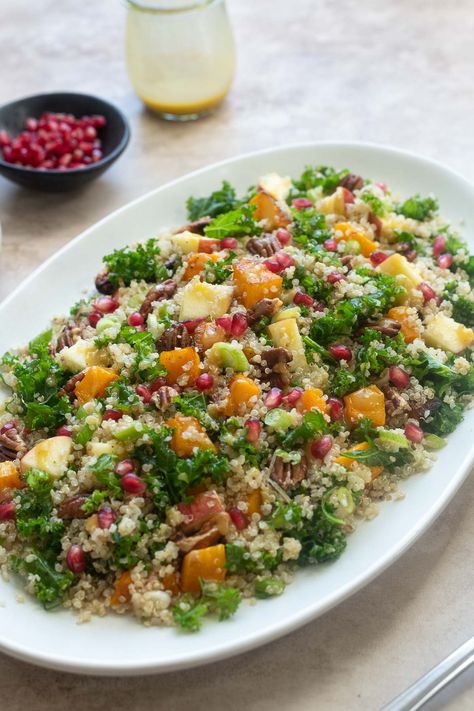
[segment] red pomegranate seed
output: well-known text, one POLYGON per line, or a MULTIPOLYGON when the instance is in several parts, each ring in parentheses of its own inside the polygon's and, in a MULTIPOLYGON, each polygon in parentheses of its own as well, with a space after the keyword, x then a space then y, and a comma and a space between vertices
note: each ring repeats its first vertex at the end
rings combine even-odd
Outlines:
POLYGON ((27 118, 25 122, 25 127, 27 131, 34 132, 38 129, 38 122, 36 119, 32 118, 27 118))
POLYGON ((267 395, 264 401, 264 405, 269 409, 272 409, 277 407, 282 403, 283 399, 282 391, 279 388, 273 387, 267 395))
POLYGON ((121 484, 124 491, 131 494, 140 495, 144 493, 147 487, 145 482, 141 479, 134 473, 130 473, 124 475, 121 480, 121 484))
POLYGON ((12 501, 8 501, 6 502, 0 503, 0 521, 10 520, 14 519, 16 514, 15 509, 15 503, 12 501))
POLYGON ((388 372, 389 380, 392 385, 401 390, 405 389, 409 386, 410 382, 410 377, 408 373, 399 366, 391 366, 388 372))
POLYGON ((97 514, 99 527, 102 529, 109 529, 112 524, 116 521, 116 515, 112 508, 108 506, 104 506, 99 509, 97 514))
POLYGON ((4 434, 9 431, 16 428, 16 426, 15 422, 11 421, 7 421, 1 428, 0 430, 0 434, 4 434))
POLYGON ((330 238, 323 242, 323 246, 326 250, 334 252, 337 251, 338 245, 336 240, 332 238, 330 238))
POLYGON ((144 323, 144 319, 142 315, 138 312, 134 312, 128 316, 127 321, 128 325, 137 327, 138 326, 142 326, 144 323))
POLYGON ((282 246, 284 246, 290 243, 292 239, 292 237, 291 233, 287 230, 283 228, 281 228, 277 230, 276 235, 275 235, 278 240, 282 246))
POLYGON ((231 329, 231 334, 236 337, 239 337, 244 334, 248 327, 247 317, 243 312, 239 312, 234 314, 232 318, 231 329))
POLYGON ((95 328, 97 324, 103 316, 104 315, 95 311, 93 311, 88 314, 88 320, 90 325, 95 328))
POLYGON ((136 385, 135 391, 143 401, 146 404, 150 402, 152 394, 151 390, 146 386, 141 384, 137 386, 136 385))
POLYGON ((189 333, 192 334, 194 333, 198 325, 204 321, 206 319, 202 318, 198 318, 196 319, 183 321, 182 323, 186 328, 189 333))
POLYGON ((290 406, 292 406, 300 399, 303 392, 303 388, 297 387, 291 390, 284 398, 285 402, 290 406))
POLYGON ((231 334, 232 326, 232 318, 231 316, 226 314, 220 317, 215 320, 216 325, 220 326, 225 332, 228 336, 229 335, 231 334))
POLYGON ((214 379, 212 375, 208 373, 203 373, 196 378, 195 384, 198 390, 203 391, 211 390, 214 384, 214 379))
MULTIPOLYGON (((148 386, 150 391, 153 393, 157 391, 160 388, 166 385, 166 379, 162 377, 158 377, 148 386)), ((175 385, 174 388, 178 390, 178 386, 175 385)))
POLYGON ((437 262, 438 266, 443 269, 448 269, 452 266, 453 262, 453 255, 449 253, 445 253, 439 256, 438 255, 437 262))
POLYGON ((309 295, 303 292, 296 292, 294 297, 293 302, 298 305, 302 305, 310 307, 314 305, 315 299, 309 295))
POLYGON ((349 190, 347 188, 343 188, 343 192, 344 202, 347 204, 353 203, 355 199, 353 193, 349 190))
POLYGON ((422 429, 416 424, 409 421, 405 426, 404 432, 407 439, 414 443, 421 443, 424 437, 424 433, 422 429))
POLYGON ((328 283, 333 284, 337 283, 341 281, 346 280, 346 276, 341 273, 333 272, 328 275, 326 279, 328 283))
POLYGON ((101 313, 112 313, 117 309, 119 305, 117 301, 111 297, 107 296, 103 296, 96 300, 93 304, 94 308, 101 313))
POLYGON ((313 203, 307 198, 297 198, 292 200, 292 204, 295 209, 300 210, 313 207, 313 203))
POLYGON ((103 420, 109 420, 116 421, 120 420, 123 416, 123 412, 119 409, 109 409, 105 411, 103 416, 103 420))
POLYGON ((328 398, 327 402, 329 413, 328 413, 332 421, 340 421, 343 417, 344 409, 344 405, 342 400, 336 397, 332 396, 328 398))
POLYGON ((230 237, 228 237, 221 240, 221 247, 224 249, 235 249, 238 247, 238 243, 237 239, 230 237))
POLYGON ((59 436, 64 436, 71 437, 72 435, 72 428, 66 425, 61 425, 56 431, 56 435, 59 436))
POLYGON ((79 574, 85 571, 86 565, 86 557, 83 548, 79 545, 73 544, 69 549, 66 556, 66 563, 68 568, 75 574, 79 574))
POLYGON ((374 266, 377 266, 383 262, 387 259, 389 255, 384 252, 379 250, 376 250, 370 254, 370 260, 374 266))
POLYGON ((440 234, 435 237, 433 241, 432 248, 433 255, 437 256, 441 254, 445 251, 446 247, 446 240, 445 236, 440 234))
POLYGON ((425 282, 421 282, 417 288, 422 292, 425 303, 432 300, 438 301, 438 298, 435 292, 429 284, 425 282))
POLYGON ((323 435, 323 436, 315 440, 311 445, 310 449, 312 456, 319 459, 323 459, 328 453, 332 449, 333 441, 331 435, 323 435))
POLYGON ((11 139, 7 131, 1 129, 0 134, 0 147, 9 146, 11 142, 11 139))
POLYGON ((332 357, 338 360, 343 360, 349 362, 352 360, 352 352, 350 348, 345 345, 341 344, 334 344, 329 346, 328 350, 332 357))
POLYGON ((123 459, 118 462, 115 467, 115 471, 119 476, 123 476, 127 474, 135 472, 135 463, 130 459, 123 459))
POLYGON ((265 266, 271 271, 275 273, 278 273, 287 268, 294 265, 294 259, 290 255, 283 252, 278 252, 270 258, 264 261, 265 266))
POLYGON ((247 433, 247 441, 252 443, 256 443, 259 439, 261 430, 261 425, 259 421, 255 419, 250 419, 246 421, 247 433))
POLYGON ((242 530, 246 528, 248 524, 247 518, 243 512, 236 507, 232 507, 228 512, 231 519, 233 523, 238 530, 242 530))
POLYGON ((276 273, 280 273, 281 269, 280 265, 275 258, 272 258, 264 260, 264 264, 271 272, 276 273))
POLYGON ((377 187, 378 187, 385 193, 389 192, 388 191, 388 188, 385 182, 381 181, 375 183, 377 187))

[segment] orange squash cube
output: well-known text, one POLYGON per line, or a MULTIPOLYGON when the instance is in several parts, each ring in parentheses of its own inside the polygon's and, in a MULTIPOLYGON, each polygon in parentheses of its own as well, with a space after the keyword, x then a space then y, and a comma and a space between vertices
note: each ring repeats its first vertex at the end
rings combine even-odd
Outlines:
POLYGON ((249 258, 245 258, 233 265, 233 275, 236 286, 237 296, 246 308, 250 308, 263 298, 276 298, 281 294, 282 288, 282 277, 274 273, 267 268, 264 263, 255 261, 249 258))
POLYGON ((132 582, 132 571, 130 570, 122 573, 115 582, 114 591, 111 596, 110 600, 111 606, 117 606, 121 604, 130 602, 131 598, 131 593, 129 589, 132 582))
POLYGON ((177 575, 175 572, 166 575, 162 578, 162 582, 164 590, 169 592, 173 595, 178 595, 180 591, 179 583, 177 575))
POLYGON ((181 385, 192 385, 200 373, 200 358, 194 347, 187 347, 185 348, 177 348, 171 351, 163 351, 160 355, 160 362, 167 371, 166 379, 169 386, 177 383, 181 385))
MULTIPOLYGON (((357 461, 346 456, 341 455, 334 459, 335 463, 339 464, 347 468, 352 468, 350 467, 357 461)), ((369 443, 365 441, 352 446, 347 450, 348 452, 357 451, 363 451, 369 449, 369 443)), ((370 468, 372 475, 372 480, 376 478, 383 472, 384 468, 383 466, 373 466, 368 468, 370 468)))
POLYGON ((253 216, 256 221, 265 220, 267 228, 271 231, 278 228, 283 228, 290 224, 291 219, 278 205, 275 199, 268 193, 264 191, 259 191, 248 203, 255 206, 253 216))
POLYGON ((197 595, 199 595, 201 591, 200 579, 212 582, 220 583, 224 581, 226 576, 226 559, 225 546, 221 544, 191 551, 184 556, 181 573, 181 587, 183 591, 197 595))
POLYGON ((334 237, 336 242, 352 240, 356 241, 360 246, 362 255, 365 257, 369 257, 374 251, 378 249, 378 244, 373 241, 367 236, 363 230, 352 225, 348 222, 341 222, 334 225, 334 237))
POLYGON ((345 409, 345 418, 349 426, 356 426, 362 417, 366 417, 372 420, 374 426, 383 426, 386 420, 385 403, 385 398, 383 392, 375 385, 371 385, 354 392, 344 397, 345 409))
POLYGON ((323 392, 317 388, 309 389, 304 391, 296 403, 296 409, 301 413, 305 413, 315 408, 324 413, 326 409, 326 403, 323 397, 323 392))
POLYGON ((119 377, 113 370, 99 366, 90 366, 86 371, 84 378, 76 384, 74 391, 75 395, 81 406, 95 398, 104 396, 107 387, 115 380, 119 377))
POLYGON ((24 484, 20 478, 19 472, 15 465, 10 461, 6 461, 1 463, 0 464, 0 491, 8 489, 20 489, 24 484))
POLYGON ((179 457, 189 457, 193 455, 195 448, 202 450, 210 450, 216 453, 216 447, 208 436, 205 430, 195 417, 189 416, 176 415, 176 416, 167 420, 166 425, 174 430, 170 445, 171 447, 179 457))
POLYGON ((263 500, 261 490, 259 489, 255 489, 250 492, 247 496, 247 515, 250 516, 255 513, 260 514, 263 500))
POLYGON ((401 325, 401 332, 406 343, 412 343, 420 334, 413 322, 413 317, 411 312, 405 306, 392 307, 388 312, 387 316, 392 319, 399 322, 401 325))
POLYGON ((226 403, 224 415, 229 416, 236 415, 243 415, 247 411, 252 408, 255 403, 254 399, 260 396, 261 390, 259 386, 256 382, 244 375, 235 375, 230 384, 230 392, 226 403))
POLYGON ((193 254, 189 257, 186 268, 183 275, 183 281, 189 281, 202 272, 206 263, 210 261, 216 262, 223 258, 216 253, 207 253, 200 252, 193 254))

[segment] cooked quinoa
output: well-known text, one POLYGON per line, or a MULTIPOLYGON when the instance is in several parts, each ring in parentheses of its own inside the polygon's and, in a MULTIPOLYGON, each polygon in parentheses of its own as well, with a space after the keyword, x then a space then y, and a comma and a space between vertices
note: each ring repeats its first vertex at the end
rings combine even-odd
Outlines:
POLYGON ((267 174, 240 199, 227 181, 208 197, 188 198, 188 225, 107 255, 93 291, 24 348, 2 357, 0 374, 10 393, 0 410, 0 568, 6 578, 11 573, 23 577, 26 589, 48 608, 61 605, 77 612, 81 621, 110 612, 132 614, 145 623, 196 630, 207 613, 224 620, 234 613, 243 597, 251 601, 281 594, 299 567, 336 560, 346 549, 347 538, 360 520, 375 517, 379 500, 400 498, 399 480, 428 468, 446 436, 456 428, 473 396, 474 258, 456 231, 439 215, 436 197, 416 195, 402 202, 387 187, 343 170, 309 166, 298 179, 267 174))

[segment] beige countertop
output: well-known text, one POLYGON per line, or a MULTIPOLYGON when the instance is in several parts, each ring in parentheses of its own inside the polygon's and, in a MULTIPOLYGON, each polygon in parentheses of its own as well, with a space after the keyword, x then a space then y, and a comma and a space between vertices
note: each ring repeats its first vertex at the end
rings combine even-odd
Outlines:
MULTIPOLYGON (((0 217, 4 240, 0 255, 0 299, 6 296, 29 272, 79 232, 119 206, 169 180, 201 166, 246 151, 292 142, 322 139, 365 140, 396 145, 439 159, 474 181, 472 154, 474 31, 474 3, 470 0, 444 3, 434 0, 338 0, 300 0, 290 3, 280 0, 229 0, 238 43, 239 68, 232 92, 216 115, 191 125, 170 125, 145 112, 129 87, 123 63, 124 7, 118 0, 62 0, 2 0, 0 8, 0 104, 24 95, 50 90, 74 89, 104 96, 117 102, 129 115, 133 137, 125 155, 102 179, 76 194, 50 195, 25 191, 0 179, 0 217)), ((251 711, 328 709, 375 710, 474 633, 472 542, 474 538, 474 487, 469 480, 433 527, 399 561, 366 588, 318 620, 283 639, 240 657, 199 669, 153 677, 109 679, 81 678, 32 667, 0 655, 0 696, 2 709, 39 711, 83 708, 89 711, 151 709, 215 711, 224 707, 251 711)), ((473 674, 467 673, 429 708, 473 709, 474 705, 473 674)))

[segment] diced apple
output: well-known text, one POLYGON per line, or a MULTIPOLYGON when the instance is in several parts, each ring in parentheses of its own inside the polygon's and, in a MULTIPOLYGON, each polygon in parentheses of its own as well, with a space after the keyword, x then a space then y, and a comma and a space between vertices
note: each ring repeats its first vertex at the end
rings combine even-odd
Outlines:
POLYGON ((180 233, 175 234, 170 237, 171 242, 176 251, 182 254, 186 254, 199 251, 199 243, 201 239, 200 235, 194 234, 188 231, 185 231, 180 233))
POLYGON ((333 194, 318 201, 317 206, 318 211, 326 214, 345 215, 345 210, 344 189, 339 186, 333 194))
POLYGON ((56 479, 60 478, 66 471, 68 467, 68 460, 72 451, 73 443, 71 437, 63 436, 56 436, 51 438, 40 441, 22 457, 20 464, 21 471, 24 472, 31 468, 36 468, 47 473, 51 478, 56 479))
POLYGON ((377 267, 375 271, 384 273, 392 276, 403 275, 411 282, 414 287, 415 287, 423 280, 414 266, 403 256, 399 254, 393 254, 385 260, 377 267))
POLYGON ((214 318, 221 316, 229 310, 232 301, 233 293, 233 287, 229 285, 218 285, 201 282, 198 277, 191 280, 183 290, 181 307, 180 312, 180 320, 190 320, 209 317, 214 318))
POLYGON ((97 349, 92 341, 86 341, 80 337, 72 346, 63 348, 56 356, 56 360, 63 369, 73 372, 78 372, 89 366, 98 364, 99 355, 97 349))
POLYGON ((458 354, 474 343, 474 331, 459 323, 442 313, 438 313, 427 325, 423 336, 426 344, 432 347, 438 348, 458 354))
POLYGON ((291 188, 292 182, 290 176, 283 177, 275 172, 264 175, 264 176, 259 179, 258 184, 263 190, 277 200, 285 200, 287 197, 291 188))
POLYGON ((270 324, 268 328, 271 338, 275 346, 288 349, 293 356, 293 360, 289 364, 289 368, 293 370, 306 367, 307 364, 303 342, 297 324, 296 319, 290 318, 270 324))
POLYGON ((286 320, 291 318, 294 319, 298 318, 301 314, 300 309, 296 306, 292 306, 294 307, 289 307, 278 311, 272 319, 272 322, 275 323, 279 321, 286 320))
POLYGON ((121 456, 125 453, 126 449, 122 443, 117 441, 110 441, 106 442, 88 442, 86 445, 86 451, 88 456, 100 457, 103 454, 108 454, 112 455, 121 456))

